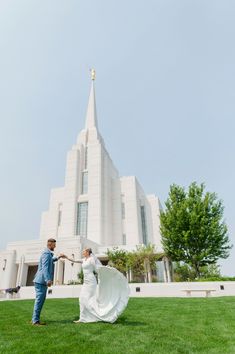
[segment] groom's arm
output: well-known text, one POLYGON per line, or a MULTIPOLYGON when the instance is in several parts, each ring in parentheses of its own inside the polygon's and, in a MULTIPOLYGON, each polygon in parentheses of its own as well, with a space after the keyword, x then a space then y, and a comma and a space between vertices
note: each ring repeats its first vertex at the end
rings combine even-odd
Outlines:
POLYGON ((65 258, 65 255, 64 254, 60 254, 57 258, 57 256, 53 256, 52 258, 53 262, 55 262, 59 260, 61 258, 65 258))
POLYGON ((43 253, 42 256, 42 270, 45 281, 47 284, 50 281, 52 281, 52 279, 50 279, 49 267, 50 261, 50 257, 51 257, 50 253, 43 253))

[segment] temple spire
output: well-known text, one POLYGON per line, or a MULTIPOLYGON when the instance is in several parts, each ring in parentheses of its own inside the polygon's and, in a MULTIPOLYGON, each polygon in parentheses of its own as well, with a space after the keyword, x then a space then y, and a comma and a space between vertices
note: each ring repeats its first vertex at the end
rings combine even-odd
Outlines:
POLYGON ((88 129, 94 128, 98 129, 97 119, 96 114, 96 105, 95 96, 94 81, 96 77, 96 73, 94 69, 91 69, 91 78, 92 82, 91 83, 91 87, 89 99, 88 104, 86 118, 86 124, 85 128, 88 129))
POLYGON ((96 78, 96 73, 95 69, 91 69, 91 79, 94 81, 96 78))

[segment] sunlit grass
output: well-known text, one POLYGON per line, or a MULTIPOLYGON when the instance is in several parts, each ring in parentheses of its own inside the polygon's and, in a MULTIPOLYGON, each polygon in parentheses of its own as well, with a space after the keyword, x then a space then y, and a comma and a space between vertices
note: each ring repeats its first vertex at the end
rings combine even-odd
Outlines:
POLYGON ((46 301, 42 314, 42 320, 48 323, 46 327, 35 327, 30 324, 33 305, 33 301, 29 300, 21 301, 8 301, 0 302, 0 353, 17 353, 22 354, 45 353, 98 353, 102 354, 119 353, 201 353, 206 354, 235 353, 235 298, 231 297, 221 298, 199 298, 195 299, 175 298, 148 298, 130 299, 127 309, 115 324, 101 323, 73 325, 73 320, 78 318, 79 308, 77 299, 51 299, 46 301))

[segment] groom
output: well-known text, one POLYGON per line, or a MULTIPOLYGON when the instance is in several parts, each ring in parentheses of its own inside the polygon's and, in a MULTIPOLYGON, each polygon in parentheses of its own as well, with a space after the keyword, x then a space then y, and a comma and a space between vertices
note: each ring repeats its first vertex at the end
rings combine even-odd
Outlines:
POLYGON ((32 324, 37 326, 44 325, 44 324, 40 322, 40 315, 46 296, 47 292, 47 288, 51 286, 53 281, 54 267, 54 262, 59 261, 57 260, 64 257, 63 253, 58 257, 53 256, 53 252, 56 246, 56 240, 50 237, 47 242, 47 248, 43 252, 40 258, 37 272, 33 281, 34 281, 36 296, 34 307, 32 320, 32 324))

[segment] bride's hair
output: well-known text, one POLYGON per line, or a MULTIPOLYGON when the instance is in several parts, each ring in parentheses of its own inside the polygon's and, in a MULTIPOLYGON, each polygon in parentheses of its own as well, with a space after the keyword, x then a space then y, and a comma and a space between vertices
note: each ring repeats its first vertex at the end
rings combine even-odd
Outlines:
POLYGON ((89 254, 90 256, 92 253, 92 249, 90 248, 86 248, 85 251, 87 251, 89 254))

